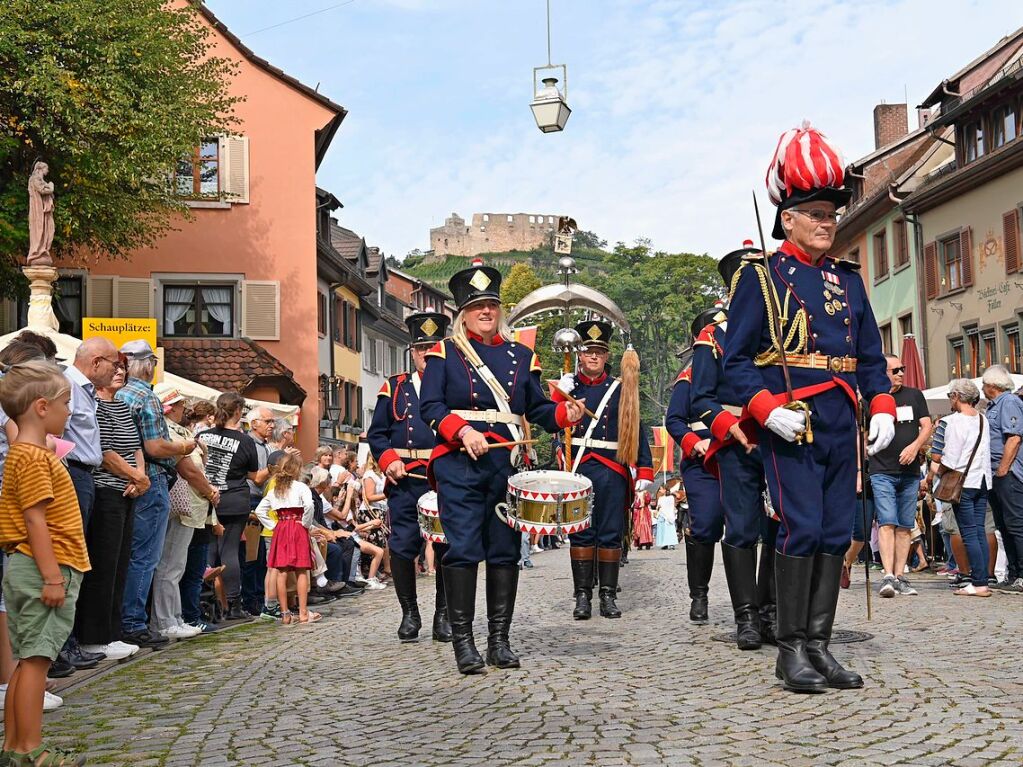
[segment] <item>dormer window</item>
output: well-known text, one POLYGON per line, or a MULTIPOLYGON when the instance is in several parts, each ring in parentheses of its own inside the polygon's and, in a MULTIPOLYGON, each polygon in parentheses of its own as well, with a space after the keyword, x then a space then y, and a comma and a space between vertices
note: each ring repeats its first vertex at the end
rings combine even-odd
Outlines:
POLYGON ((966 124, 963 134, 967 162, 973 161, 981 157, 985 154, 985 146, 983 129, 983 125, 981 121, 977 121, 966 124))
POLYGON ((1012 106, 1007 105, 999 107, 994 110, 992 125, 993 129, 992 144, 992 148, 998 148, 1006 143, 1015 139, 1017 134, 1016 113, 1012 106))

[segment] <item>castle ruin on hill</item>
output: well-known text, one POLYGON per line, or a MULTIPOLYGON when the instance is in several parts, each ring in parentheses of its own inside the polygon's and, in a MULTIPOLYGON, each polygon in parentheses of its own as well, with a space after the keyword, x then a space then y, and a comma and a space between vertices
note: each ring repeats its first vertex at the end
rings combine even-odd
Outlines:
POLYGON ((466 225, 466 221, 455 212, 445 219, 444 225, 430 230, 430 247, 436 257, 448 255, 470 257, 489 252, 527 251, 543 246, 557 226, 558 216, 550 214, 473 213, 471 225, 466 225))

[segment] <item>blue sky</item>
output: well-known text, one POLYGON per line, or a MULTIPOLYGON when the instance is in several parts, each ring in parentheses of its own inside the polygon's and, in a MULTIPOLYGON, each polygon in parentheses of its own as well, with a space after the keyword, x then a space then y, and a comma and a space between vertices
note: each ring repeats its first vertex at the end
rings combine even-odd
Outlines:
POLYGON ((563 134, 541 135, 529 111, 532 68, 546 62, 545 0, 360 0, 277 28, 258 30, 335 4, 342 0, 207 0, 207 6, 257 53, 350 110, 319 172, 318 183, 343 200, 342 222, 399 259, 412 248, 428 248, 428 232, 454 210, 464 217, 482 211, 568 214, 612 243, 649 236, 657 249, 724 254, 755 233, 749 191, 755 188, 765 211, 764 173, 779 134, 807 118, 832 138, 850 161, 873 151, 872 109, 877 103, 909 100, 911 129, 916 127, 915 107, 937 84, 1023 24, 1023 3, 1018 0, 920 0, 833 2, 826 0, 695 2, 687 0, 551 0, 553 62, 568 64, 569 100, 573 113, 563 134))

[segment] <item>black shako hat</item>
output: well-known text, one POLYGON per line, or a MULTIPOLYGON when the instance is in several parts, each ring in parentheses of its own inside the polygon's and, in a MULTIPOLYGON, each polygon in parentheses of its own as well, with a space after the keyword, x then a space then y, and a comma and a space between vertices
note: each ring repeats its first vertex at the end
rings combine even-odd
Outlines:
POLYGON ((727 318, 727 311, 722 307, 717 306, 701 311, 693 320, 691 326, 691 335, 694 341, 703 328, 721 318, 727 318))
POLYGON ((439 342, 447 335, 447 329, 450 323, 450 318, 445 314, 434 312, 421 312, 407 316, 404 321, 408 329, 411 338, 410 345, 414 346, 439 342))
POLYGON ((575 330, 580 334, 581 340, 580 348, 584 349, 592 347, 608 350, 613 333, 613 329, 610 323, 596 320, 588 320, 576 325, 575 330))
POLYGON ((759 249, 755 248, 752 240, 746 239, 741 248, 728 253, 719 260, 717 264, 717 268, 721 276, 726 289, 730 291, 732 281, 735 274, 738 270, 743 258, 748 255, 759 253, 759 249))
POLYGON ((457 272, 450 278, 448 286, 459 311, 478 301, 487 300, 500 301, 501 274, 497 269, 483 265, 482 259, 474 258, 470 267, 457 272))

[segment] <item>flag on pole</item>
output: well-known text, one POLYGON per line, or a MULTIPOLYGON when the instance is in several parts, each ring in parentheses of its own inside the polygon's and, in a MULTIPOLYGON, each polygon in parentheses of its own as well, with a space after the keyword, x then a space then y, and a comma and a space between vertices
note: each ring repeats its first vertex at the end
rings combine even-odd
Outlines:
POLYGON ((652 460, 654 473, 674 474, 674 452, 675 444, 664 426, 651 428, 653 438, 651 446, 652 460))
POLYGON ((535 350, 536 337, 537 333, 537 325, 515 328, 513 331, 514 341, 521 343, 530 349, 535 350))

